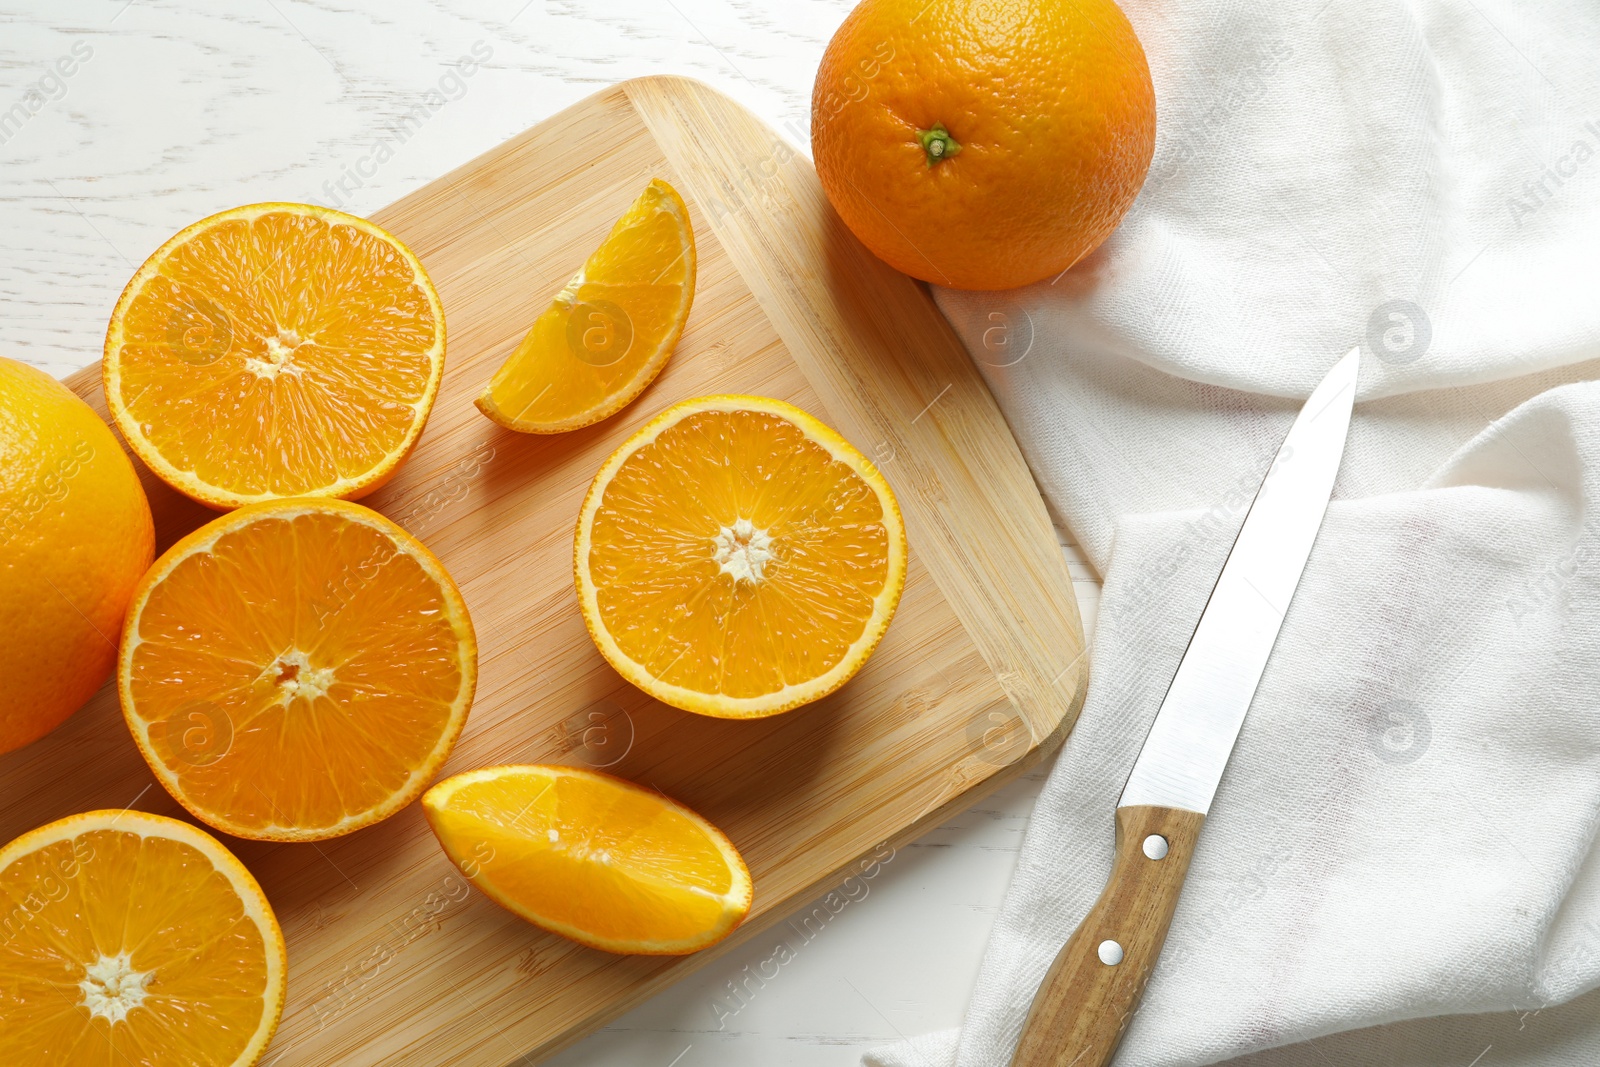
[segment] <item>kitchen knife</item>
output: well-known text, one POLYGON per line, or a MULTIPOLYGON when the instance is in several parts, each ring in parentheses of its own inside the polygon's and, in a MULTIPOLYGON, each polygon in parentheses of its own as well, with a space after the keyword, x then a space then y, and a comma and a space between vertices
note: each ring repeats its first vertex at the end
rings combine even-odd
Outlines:
POLYGON ((1105 890, 1050 967, 1035 997, 1012 1062, 1013 1067, 1103 1067, 1112 1059, 1163 945, 1197 839, 1323 519, 1340 464, 1352 412, 1359 362, 1358 348, 1337 362, 1303 406, 1258 490, 1172 680, 1119 801, 1113 867, 1105 890))

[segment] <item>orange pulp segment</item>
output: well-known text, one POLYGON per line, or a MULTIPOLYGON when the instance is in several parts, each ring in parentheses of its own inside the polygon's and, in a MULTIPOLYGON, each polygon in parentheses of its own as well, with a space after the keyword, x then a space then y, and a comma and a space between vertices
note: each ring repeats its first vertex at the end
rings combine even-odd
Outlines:
POLYGON ((820 698, 842 686, 865 663, 886 630, 904 585, 907 562, 904 526, 893 492, 876 468, 837 433, 791 404, 757 397, 715 396, 684 401, 662 413, 622 444, 602 466, 582 507, 574 546, 579 604, 598 649, 625 678, 667 704, 706 715, 741 718, 771 715, 820 698))
POLYGON ((695 293, 696 252, 686 204, 668 182, 654 179, 614 226, 609 235, 536 320, 519 346, 503 363, 474 403, 485 416, 512 430, 536 433, 563 432, 596 423, 626 406, 658 375, 680 338, 695 293))
POLYGON ((84 1064, 133 1064, 142 1067, 247 1067, 260 1059, 278 1024, 285 998, 286 956, 281 930, 256 880, 217 840, 186 823, 136 810, 83 812, 33 830, 0 849, 0 1060, 9 1067, 77 1067, 84 1064))
POLYGON ((309 204, 265 203, 236 208, 196 222, 167 241, 134 273, 112 313, 104 348, 103 385, 110 413, 132 449, 169 485, 211 507, 224 509, 262 500, 303 495, 359 497, 385 482, 416 442, 435 398, 443 368, 445 325, 439 297, 420 262, 397 238, 364 219, 309 204))
POLYGON ((662 795, 610 775, 567 767, 531 765, 484 768, 454 776, 434 786, 423 796, 423 809, 443 849, 473 883, 499 905, 546 929, 589 946, 616 953, 687 954, 722 940, 744 919, 752 901, 752 883, 746 865, 728 839, 702 817, 662 795))
POLYGON ((232 835, 268 840, 315 840, 337 836, 385 818, 414 799, 435 775, 463 728, 475 687, 477 651, 473 629, 460 593, 438 560, 400 527, 361 505, 320 498, 301 498, 250 506, 214 520, 174 545, 145 576, 130 605, 119 656, 118 683, 125 718, 144 756, 164 786, 198 818, 232 835))

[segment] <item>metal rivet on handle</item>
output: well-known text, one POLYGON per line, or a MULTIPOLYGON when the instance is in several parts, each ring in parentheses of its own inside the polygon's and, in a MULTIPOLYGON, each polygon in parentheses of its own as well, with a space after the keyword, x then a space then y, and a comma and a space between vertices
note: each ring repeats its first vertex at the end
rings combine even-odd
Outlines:
POLYGON ((1151 860, 1163 860, 1169 853, 1169 843, 1163 836, 1152 834, 1145 838, 1142 846, 1144 854, 1151 860))
POLYGON ((1102 963, 1108 966, 1115 966, 1121 963, 1124 957, 1124 951, 1121 945, 1113 940, 1105 940, 1098 947, 1098 956, 1102 963))

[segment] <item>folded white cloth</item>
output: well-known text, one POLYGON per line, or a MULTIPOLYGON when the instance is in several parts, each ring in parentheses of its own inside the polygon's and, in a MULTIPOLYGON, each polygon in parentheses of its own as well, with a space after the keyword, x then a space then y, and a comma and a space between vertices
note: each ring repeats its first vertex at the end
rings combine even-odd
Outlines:
POLYGON ((1249 500, 1301 401, 1338 356, 1359 343, 1364 354, 1358 405, 1334 501, 1205 829, 1165 951, 1116 1062, 1127 1067, 1195 1067, 1240 1057, 1253 1067, 1365 1064, 1453 1067, 1600 1063, 1600 994, 1554 1009, 1600 983, 1600 383, 1600 63, 1600 8, 1590 0, 1239 0, 1219 5, 1125 0, 1151 61, 1160 111, 1157 153, 1142 197, 1107 246, 1058 280, 1008 294, 938 294, 1006 412, 1045 495, 1105 576, 1087 706, 1040 798, 963 1027, 869 1054, 872 1065, 1006 1065, 1040 976, 1102 887, 1110 866, 1113 806, 1249 500))

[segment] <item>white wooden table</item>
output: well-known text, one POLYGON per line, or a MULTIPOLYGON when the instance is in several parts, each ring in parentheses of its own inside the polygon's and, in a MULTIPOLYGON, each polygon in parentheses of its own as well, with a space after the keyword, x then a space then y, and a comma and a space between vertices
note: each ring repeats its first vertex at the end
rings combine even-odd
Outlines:
MULTIPOLYGON (((367 214, 608 83, 643 74, 678 72, 727 90, 803 147, 811 83, 822 51, 852 0, 0 0, 0 352, 63 376, 98 360, 107 316, 124 283, 142 260, 180 227, 217 210, 259 200, 309 201, 367 214), (395 122, 421 103, 429 118, 397 135, 395 122)), ((896 854, 853 900, 808 940, 791 931, 792 960, 771 964, 782 926, 664 993, 552 1061, 562 1065, 685 1067, 848 1067, 872 1044, 959 1024, 987 935, 1010 875, 1042 773, 1034 773, 896 854)), ((1090 627, 1098 594, 1096 578, 1070 543, 1064 545, 1090 627)))

